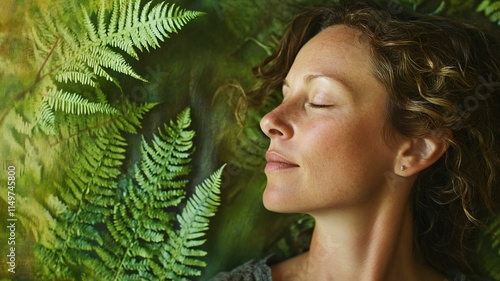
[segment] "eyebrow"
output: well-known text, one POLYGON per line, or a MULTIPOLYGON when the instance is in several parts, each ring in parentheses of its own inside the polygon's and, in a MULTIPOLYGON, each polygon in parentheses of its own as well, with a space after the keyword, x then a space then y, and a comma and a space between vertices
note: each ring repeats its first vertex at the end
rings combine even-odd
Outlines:
MULTIPOLYGON (((304 81, 307 83, 317 78, 325 78, 339 83, 343 85, 344 87, 349 88, 350 88, 348 84, 345 80, 335 76, 326 74, 311 74, 306 76, 305 75, 304 81)), ((283 81, 283 86, 289 87, 289 84, 287 80, 285 78, 283 81)))

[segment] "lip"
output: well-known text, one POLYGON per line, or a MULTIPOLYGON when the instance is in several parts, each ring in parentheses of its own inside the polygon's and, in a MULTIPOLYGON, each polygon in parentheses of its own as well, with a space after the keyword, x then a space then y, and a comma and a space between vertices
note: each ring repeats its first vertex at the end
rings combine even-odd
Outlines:
POLYGON ((266 153, 266 157, 267 163, 265 167, 265 171, 275 171, 288 169, 300 167, 300 166, 290 161, 285 157, 274 151, 269 151, 266 153))

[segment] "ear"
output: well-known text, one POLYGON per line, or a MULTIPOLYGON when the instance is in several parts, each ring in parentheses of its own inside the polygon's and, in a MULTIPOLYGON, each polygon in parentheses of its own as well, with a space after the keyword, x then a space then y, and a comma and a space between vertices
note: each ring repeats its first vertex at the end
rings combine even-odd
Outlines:
POLYGON ((407 177, 412 176, 417 174, 437 161, 445 152, 449 146, 449 142, 442 137, 435 137, 431 136, 429 137, 408 139, 402 143, 398 152, 397 162, 395 162, 394 173, 400 176, 407 177))

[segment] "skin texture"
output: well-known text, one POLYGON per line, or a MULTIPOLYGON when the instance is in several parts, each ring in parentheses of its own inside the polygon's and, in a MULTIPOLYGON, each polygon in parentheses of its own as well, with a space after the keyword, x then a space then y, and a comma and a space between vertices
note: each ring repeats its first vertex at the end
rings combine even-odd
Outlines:
POLYGON ((274 280, 433 280, 445 280, 444 276, 433 271, 414 257, 412 246, 412 216, 409 206, 409 199, 411 188, 419 172, 434 163, 446 150, 447 144, 438 138, 408 139, 396 136, 390 145, 384 138, 384 128, 386 121, 387 94, 385 87, 373 76, 369 45, 363 41, 356 30, 342 25, 336 25, 326 29, 311 39, 299 52, 284 82, 283 90, 284 98, 282 103, 261 119, 261 129, 272 140, 266 156, 268 163, 265 169, 268 181, 263 197, 264 204, 269 210, 288 213, 307 213, 315 218, 316 224, 309 252, 276 265, 272 268, 274 280))

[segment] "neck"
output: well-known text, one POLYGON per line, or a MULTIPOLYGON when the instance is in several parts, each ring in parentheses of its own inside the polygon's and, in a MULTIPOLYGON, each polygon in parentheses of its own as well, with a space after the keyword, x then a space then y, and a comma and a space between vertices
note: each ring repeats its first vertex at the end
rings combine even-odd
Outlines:
POLYGON ((413 273, 407 271, 414 266, 414 259, 412 253, 412 239, 411 214, 409 210, 399 211, 387 209, 374 213, 345 214, 340 217, 333 216, 321 217, 316 217, 316 225, 307 259, 308 274, 320 273, 325 275, 320 278, 314 278, 310 280, 389 280, 391 275, 397 278, 393 280, 413 280, 400 275, 404 272, 413 273), (321 269, 331 269, 326 271, 321 269), (357 217, 349 219, 353 216, 357 217))
POLYGON ((343 281, 356 280, 368 281, 423 280, 445 280, 444 276, 437 274, 429 268, 418 262, 413 253, 413 227, 412 215, 408 202, 408 195, 401 190, 392 190, 393 194, 387 194, 381 199, 366 203, 366 206, 342 210, 337 209, 310 214, 317 220, 311 243, 309 252, 300 258, 301 274, 296 275, 298 280, 339 280, 343 281))

